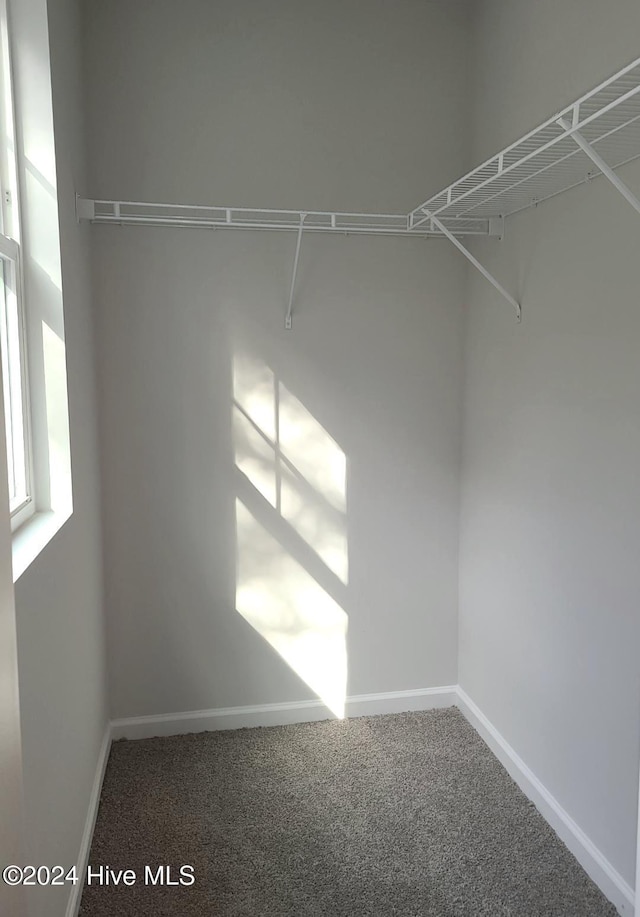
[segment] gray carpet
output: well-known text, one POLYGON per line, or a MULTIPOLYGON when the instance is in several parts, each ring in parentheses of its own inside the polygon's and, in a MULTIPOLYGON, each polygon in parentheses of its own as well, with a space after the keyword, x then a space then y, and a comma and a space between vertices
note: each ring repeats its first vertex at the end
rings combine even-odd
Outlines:
POLYGON ((114 743, 108 765, 90 859, 93 866, 109 864, 112 869, 134 868, 139 878, 133 887, 85 887, 80 914, 84 917, 209 917, 485 917, 610 917, 617 914, 458 711, 448 710, 114 743), (196 881, 192 887, 157 887, 143 885, 144 865, 168 864, 176 868, 186 863, 194 866, 196 881))

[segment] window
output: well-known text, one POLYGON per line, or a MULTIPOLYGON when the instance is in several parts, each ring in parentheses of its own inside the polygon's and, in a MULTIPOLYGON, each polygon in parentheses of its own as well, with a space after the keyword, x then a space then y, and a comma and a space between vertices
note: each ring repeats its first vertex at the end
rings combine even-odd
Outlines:
POLYGON ((20 247, 20 231, 17 180, 17 167, 6 5, 5 0, 0 0, 0 128, 1 132, 0 151, 0 352, 6 436, 10 507, 13 530, 22 524, 34 511, 30 441, 24 324, 20 247))
POLYGON ((15 243, 3 235, 0 239, 0 347, 7 447, 10 508, 13 523, 20 524, 33 509, 31 495, 26 381, 24 367, 23 328, 18 264, 19 250, 15 243))
MULTIPOLYGON (((60 227, 49 42, 45 4, 24 3, 19 0, 0 0, 0 366, 7 447, 11 518, 13 579, 17 580, 72 515, 73 507, 60 227)), ((65 173, 63 194, 70 200, 73 188, 65 173)), ((70 251, 78 239, 70 237, 70 251)), ((64 131, 59 140, 66 142, 64 131)))

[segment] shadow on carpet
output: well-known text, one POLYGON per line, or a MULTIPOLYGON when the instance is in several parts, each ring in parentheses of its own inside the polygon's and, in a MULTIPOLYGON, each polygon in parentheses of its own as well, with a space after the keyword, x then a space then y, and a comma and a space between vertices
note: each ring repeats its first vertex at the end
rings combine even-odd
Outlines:
POLYGON ((105 778, 90 858, 91 868, 133 869, 137 878, 134 886, 84 886, 80 917, 371 917, 599 917, 615 917, 616 913, 531 803, 527 800, 479 736, 455 708, 443 710, 113 743, 105 778), (151 866, 154 879, 160 865, 171 867, 171 881, 179 881, 181 865, 192 865, 196 883, 190 886, 145 885, 145 866, 151 866))

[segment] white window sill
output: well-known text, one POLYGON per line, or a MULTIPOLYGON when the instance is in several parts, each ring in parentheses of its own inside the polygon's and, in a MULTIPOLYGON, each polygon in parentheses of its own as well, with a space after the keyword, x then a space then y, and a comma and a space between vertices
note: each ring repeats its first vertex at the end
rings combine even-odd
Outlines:
POLYGON ((55 535, 70 516, 72 512, 71 508, 67 511, 53 511, 37 512, 13 533, 12 542, 13 582, 15 583, 55 535))

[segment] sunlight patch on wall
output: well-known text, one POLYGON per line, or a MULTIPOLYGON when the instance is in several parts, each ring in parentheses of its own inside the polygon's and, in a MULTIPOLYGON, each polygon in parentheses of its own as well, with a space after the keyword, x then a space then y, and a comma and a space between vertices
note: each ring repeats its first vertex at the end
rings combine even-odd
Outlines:
POLYGON ((246 475, 256 489, 269 503, 275 509, 278 503, 277 494, 275 456, 274 448, 259 432, 249 418, 236 405, 233 414, 233 432, 236 467, 246 475))
POLYGON ((308 484, 332 506, 343 514, 346 510, 346 458, 344 453, 321 425, 298 399, 289 392, 280 381, 278 388, 279 430, 279 442, 282 453, 295 467, 308 484))
POLYGON ((58 221, 58 205, 55 187, 47 182, 43 175, 28 161, 24 171, 25 209, 38 214, 38 219, 29 223, 29 256, 42 270, 58 293, 62 292, 61 263, 58 221))
POLYGON ((266 437, 272 441, 276 439, 274 390, 274 374, 262 361, 258 361, 245 354, 236 354, 234 362, 234 397, 236 404, 240 406, 248 417, 262 433, 266 437))
POLYGON ((236 500, 237 538, 237 569, 236 608, 249 624, 260 633, 298 675, 320 698, 333 713, 340 718, 344 717, 347 679, 347 615, 316 581, 257 520, 241 500, 236 500))
POLYGON ((42 325, 43 343, 43 355, 49 458, 50 507, 55 512, 68 515, 72 512, 72 489, 67 388, 66 355, 64 342, 44 321, 42 325))
POLYGON ((239 353, 234 360, 234 441, 236 464, 262 496, 316 553, 330 570, 344 583, 348 583, 346 456, 340 447, 300 401, 292 394, 264 363, 239 353))

